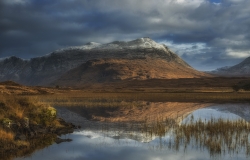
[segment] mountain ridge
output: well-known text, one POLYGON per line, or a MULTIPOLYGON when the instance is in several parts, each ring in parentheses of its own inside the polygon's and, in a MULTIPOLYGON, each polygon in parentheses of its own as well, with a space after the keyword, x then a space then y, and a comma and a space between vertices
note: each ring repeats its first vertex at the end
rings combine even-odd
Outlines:
POLYGON ((216 70, 208 72, 209 73, 216 74, 214 75, 229 76, 250 76, 250 57, 249 57, 245 59, 241 62, 237 64, 232 66, 228 66, 216 69, 216 70))
POLYGON ((20 58, 14 57, 5 59, 0 61, 0 80, 3 81, 8 80, 12 80, 25 85, 46 85, 50 84, 58 79, 67 72, 73 69, 78 67, 84 63, 91 60, 98 59, 125 59, 129 60, 136 59, 145 59, 149 58, 160 59, 164 60, 166 62, 173 62, 177 64, 186 68, 194 69, 166 46, 162 44, 159 44, 149 38, 140 38, 135 40, 129 41, 116 41, 106 44, 102 44, 91 42, 81 46, 75 46, 57 50, 48 54, 44 56, 32 58, 29 60, 24 60, 20 58))

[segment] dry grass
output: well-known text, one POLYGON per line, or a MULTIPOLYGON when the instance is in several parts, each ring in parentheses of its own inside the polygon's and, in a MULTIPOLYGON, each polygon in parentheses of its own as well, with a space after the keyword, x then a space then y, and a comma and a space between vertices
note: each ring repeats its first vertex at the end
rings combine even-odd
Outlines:
POLYGON ((3 159, 8 159, 12 153, 11 151, 18 151, 17 155, 23 155, 30 151, 35 149, 37 144, 38 147, 43 139, 43 138, 32 140, 21 141, 15 140, 16 132, 18 132, 17 128, 9 127, 13 124, 19 124, 19 126, 23 127, 22 125, 25 120, 28 119, 30 125, 39 124, 45 127, 49 125, 53 125, 57 127, 60 125, 57 122, 54 117, 51 117, 47 115, 50 106, 41 103, 37 101, 37 99, 30 97, 21 97, 8 95, 4 95, 0 97, 0 156, 7 156, 3 159), (36 145, 32 144, 36 142, 36 145))
POLYGON ((139 101, 162 102, 212 102, 210 103, 217 102, 250 102, 250 93, 239 93, 235 92, 217 93, 141 93, 135 92, 121 93, 117 92, 113 93, 105 92, 97 92, 75 91, 71 91, 62 94, 46 95, 42 95, 38 97, 39 101, 47 104, 59 106, 101 106, 117 106, 122 101, 139 101))
POLYGON ((178 67, 176 62, 166 61, 161 59, 153 58, 147 58, 145 59, 108 59, 94 60, 84 64, 78 67, 73 69, 62 76, 57 80, 53 83, 63 86, 86 86, 86 84, 109 82, 124 80, 138 80, 157 79, 155 78, 162 79, 183 78, 206 77, 211 77, 211 75, 193 69, 183 64, 178 63, 178 67))
POLYGON ((177 137, 181 137, 181 141, 186 145, 193 140, 197 146, 205 146, 209 151, 211 155, 217 154, 221 154, 222 152, 233 153, 238 153, 242 151, 242 148, 248 156, 250 153, 248 149, 250 147, 248 138, 250 134, 250 127, 248 122, 244 120, 232 120, 214 119, 212 118, 206 122, 200 120, 186 125, 184 124, 180 126, 176 132, 177 137))
POLYGON ((49 107, 50 106, 41 103, 37 101, 37 99, 30 97, 26 97, 10 96, 6 95, 0 97, 0 121, 4 118, 8 118, 14 121, 19 121, 26 117, 30 117, 31 120, 33 120, 37 118, 35 115, 39 115, 42 111, 49 107))
POLYGON ((4 82, 0 82, 0 94, 15 95, 35 95, 46 94, 50 94, 54 93, 54 90, 50 88, 42 87, 36 87, 24 86, 19 84, 12 81, 6 81, 4 82))
POLYGON ((14 139, 14 134, 11 132, 4 131, 3 129, 0 129, 0 141, 13 141, 14 139))
POLYGON ((174 133, 169 140, 165 141, 162 147, 165 147, 169 149, 180 150, 182 145, 186 151, 188 145, 197 148, 201 150, 207 149, 212 157, 213 156, 224 154, 237 154, 244 151, 248 157, 250 154, 250 143, 249 145, 250 127, 249 122, 241 119, 239 120, 215 119, 213 117, 205 121, 200 120, 194 121, 191 116, 191 120, 188 124, 184 124, 178 125, 178 124, 176 119, 169 118, 157 117, 154 122, 149 122, 146 118, 143 124, 142 122, 141 129, 142 133, 146 136, 155 136, 164 137, 168 133, 174 133))

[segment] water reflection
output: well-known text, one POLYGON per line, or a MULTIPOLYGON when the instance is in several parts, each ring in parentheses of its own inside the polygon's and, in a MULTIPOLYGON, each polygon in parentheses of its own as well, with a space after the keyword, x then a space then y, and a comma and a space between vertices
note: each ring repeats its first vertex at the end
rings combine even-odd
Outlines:
POLYGON ((188 160, 211 159, 249 159, 250 149, 249 137, 250 133, 250 126, 248 122, 250 106, 245 104, 233 105, 213 105, 207 108, 198 109, 187 116, 181 122, 175 118, 164 117, 160 115, 155 117, 155 121, 146 119, 139 123, 125 123, 95 122, 89 121, 75 113, 67 111, 67 115, 72 115, 77 122, 82 124, 83 128, 63 138, 70 138, 74 140, 69 143, 55 144, 45 149, 41 150, 26 158, 19 158, 16 160, 25 159, 72 159, 105 159, 143 159, 148 160, 159 159, 180 160, 184 159, 188 160), (244 111, 238 111, 239 108, 244 111))

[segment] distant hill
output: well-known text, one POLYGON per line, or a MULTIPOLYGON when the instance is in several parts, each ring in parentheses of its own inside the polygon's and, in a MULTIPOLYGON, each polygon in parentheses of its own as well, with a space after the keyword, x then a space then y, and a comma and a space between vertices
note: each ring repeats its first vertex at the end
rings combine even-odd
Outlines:
POLYGON ((185 78, 209 76, 210 75, 197 71, 190 66, 177 55, 169 50, 167 46, 157 43, 149 38, 140 38, 135 40, 126 42, 124 41, 116 41, 106 44, 102 44, 91 42, 82 46, 72 47, 55 51, 47 55, 41 57, 33 58, 29 60, 24 60, 14 56, 0 60, 0 81, 12 80, 25 85, 47 85, 57 83, 63 83, 67 81, 71 84, 74 83, 99 82, 108 81, 130 79, 147 79, 158 78, 162 79, 177 78, 185 78))
POLYGON ((240 63, 236 65, 228 67, 225 67, 219 68, 216 70, 209 72, 210 73, 223 76, 244 76, 242 77, 246 76, 249 77, 250 75, 250 57, 247 58, 240 63))
POLYGON ((0 82, 0 85, 13 86, 23 86, 15 82, 11 81, 2 81, 4 82, 0 82))
MULTIPOLYGON (((55 89, 51 88, 39 87, 32 87, 21 85, 15 82, 11 81, 2 81, 4 82, 0 82, 0 96, 5 95, 34 95, 49 94, 53 94, 55 92, 55 89)), ((57 90, 56 90, 57 93, 59 91, 57 90)))

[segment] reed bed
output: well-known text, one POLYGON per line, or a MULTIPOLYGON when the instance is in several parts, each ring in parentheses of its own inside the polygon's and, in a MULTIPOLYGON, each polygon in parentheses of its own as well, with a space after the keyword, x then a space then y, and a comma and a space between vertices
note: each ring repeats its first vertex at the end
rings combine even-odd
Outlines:
POLYGON ((202 121, 200 118, 198 121, 194 121, 191 119, 190 123, 178 125, 176 119, 157 117, 155 122, 150 121, 146 120, 142 123, 141 128, 142 133, 146 136, 154 136, 163 137, 167 134, 173 135, 169 140, 164 142, 166 148, 171 149, 177 150, 178 152, 182 145, 186 151, 187 146, 196 146, 196 148, 200 148, 202 150, 207 149, 211 156, 215 156, 223 154, 237 154, 245 151, 246 156, 250 156, 250 123, 242 119, 238 120, 227 120, 219 118, 220 119, 211 118, 210 120, 202 121))
POLYGON ((151 136, 151 137, 154 136, 162 137, 170 130, 177 127, 177 125, 176 120, 175 120, 171 118, 165 118, 161 116, 157 116, 155 117, 146 117, 144 121, 141 123, 140 123, 139 127, 142 133, 144 133, 146 137, 151 136))
POLYGON ((177 135, 181 134, 182 138, 183 141, 184 139, 184 143, 189 143, 190 138, 191 139, 195 141, 196 145, 200 146, 204 146, 209 150, 210 154, 219 154, 223 152, 225 153, 226 152, 230 154, 233 153, 237 153, 241 151, 243 149, 245 149, 246 155, 250 155, 248 148, 250 147, 249 140, 250 127, 248 122, 244 120, 238 120, 232 121, 228 120, 218 119, 217 120, 212 118, 212 119, 206 122, 204 122, 200 120, 190 124, 185 125, 181 125, 179 128, 180 132, 177 132, 177 135))

